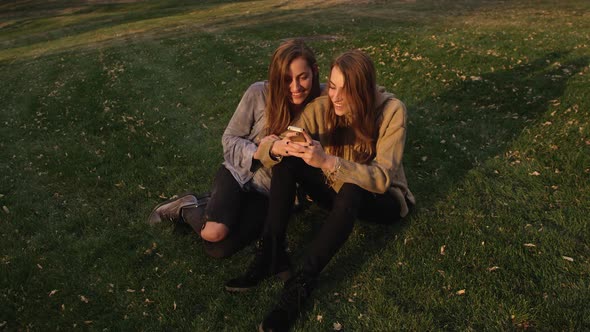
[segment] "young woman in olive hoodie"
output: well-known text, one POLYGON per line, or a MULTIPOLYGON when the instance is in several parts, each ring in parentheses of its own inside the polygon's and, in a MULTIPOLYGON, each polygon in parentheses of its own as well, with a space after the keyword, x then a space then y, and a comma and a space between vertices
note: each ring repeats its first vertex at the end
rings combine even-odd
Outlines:
POLYGON ((297 319, 302 305, 315 285, 319 274, 346 241, 357 218, 383 223, 392 223, 407 215, 415 200, 408 187, 402 164, 402 159, 406 134, 407 113, 403 103, 391 94, 377 88, 374 65, 367 55, 359 51, 351 51, 341 54, 332 64, 327 96, 320 97, 308 105, 302 115, 294 124, 304 129, 305 143, 276 144, 292 137, 296 133, 287 133, 282 141, 267 141, 260 145, 261 152, 268 151, 262 159, 264 165, 273 166, 269 206, 263 237, 263 244, 246 274, 227 283, 226 289, 244 289, 255 285, 263 279, 277 272, 276 267, 285 265, 289 258, 281 245, 285 240, 296 184, 300 184, 317 204, 329 210, 329 216, 312 242, 311 247, 301 270, 286 283, 277 306, 266 316, 260 326, 263 331, 280 331, 288 329, 297 319))

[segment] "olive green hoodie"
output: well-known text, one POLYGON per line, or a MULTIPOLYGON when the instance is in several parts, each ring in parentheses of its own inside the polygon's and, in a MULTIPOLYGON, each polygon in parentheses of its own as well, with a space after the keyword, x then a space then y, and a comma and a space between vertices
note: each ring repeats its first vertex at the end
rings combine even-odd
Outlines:
MULTIPOLYGON (((415 199, 408 187, 402 163, 406 135, 407 113, 405 105, 392 94, 380 87, 376 94, 377 130, 376 155, 370 163, 363 164, 352 161, 353 145, 345 146, 344 156, 337 161, 335 170, 331 171, 323 170, 334 190, 338 192, 344 183, 353 183, 368 191, 376 193, 382 193, 389 192, 401 205, 400 217, 408 215, 409 208, 408 203, 415 204, 415 199)), ((306 130, 314 140, 318 140, 324 147, 328 145, 327 130, 324 116, 324 112, 333 112, 328 95, 317 98, 307 106, 302 114, 293 124, 306 130)), ((271 167, 279 162, 270 158, 270 151, 273 142, 267 142, 260 147, 264 153, 261 162, 267 167, 271 167)))

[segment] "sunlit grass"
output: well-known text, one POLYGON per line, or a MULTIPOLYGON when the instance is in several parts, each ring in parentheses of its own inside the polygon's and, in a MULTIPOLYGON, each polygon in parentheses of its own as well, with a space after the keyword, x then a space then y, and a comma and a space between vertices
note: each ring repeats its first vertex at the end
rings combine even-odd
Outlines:
MULTIPOLYGON (((253 292, 238 296, 223 292, 223 282, 241 272, 250 260, 250 248, 225 261, 207 258, 195 237, 174 235, 167 227, 149 228, 143 222, 153 205, 181 191, 206 192, 222 159, 220 136, 247 85, 265 78, 269 56, 282 39, 304 36, 317 53, 324 80, 332 57, 345 49, 359 48, 372 55, 378 71, 378 81, 405 102, 409 110, 408 138, 404 155, 405 171, 419 204, 411 217, 393 228, 359 222, 346 245, 327 268, 295 330, 332 330, 339 324, 348 331, 391 330, 589 330, 590 216, 590 42, 589 4, 584 1, 552 2, 504 1, 309 1, 283 2, 263 1, 178 1, 75 4, 67 2, 9 2, 0 4, 0 105, 0 327, 9 330, 253 330, 280 291, 280 284, 270 280, 253 292)), ((314 208, 292 220, 289 242, 295 261, 300 263, 304 248, 326 215, 314 208)))
POLYGON ((82 24, 89 25, 98 24, 97 28, 87 32, 69 34, 30 45, 12 48, 8 47, 0 52, 0 61, 31 57, 84 47, 91 47, 95 44, 111 41, 132 39, 136 37, 142 38, 142 34, 151 33, 168 35, 188 30, 205 30, 223 25, 224 29, 234 28, 258 21, 261 15, 270 14, 280 15, 281 12, 319 7, 327 7, 326 3, 318 1, 307 1, 285 6, 277 6, 276 2, 271 0, 230 3, 195 5, 188 7, 181 7, 178 12, 167 15, 161 15, 157 6, 147 4, 127 6, 114 10, 104 11, 98 10, 88 13, 84 10, 63 15, 33 19, 27 19, 21 24, 16 20, 4 26, 4 38, 16 40, 26 37, 31 34, 47 34, 53 31, 65 30, 69 27, 75 27, 82 24), (241 23, 230 23, 234 18, 239 18, 241 23), (141 14, 128 17, 132 12, 137 11, 141 14), (141 17, 142 13, 149 17, 141 17))

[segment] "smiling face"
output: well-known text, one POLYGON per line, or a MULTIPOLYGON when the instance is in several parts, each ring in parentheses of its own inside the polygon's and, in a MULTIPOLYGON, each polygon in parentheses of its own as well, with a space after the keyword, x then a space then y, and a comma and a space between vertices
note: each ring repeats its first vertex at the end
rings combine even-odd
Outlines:
POLYGON ((347 101, 346 94, 344 88, 345 82, 345 78, 340 69, 336 66, 334 66, 331 71, 330 77, 328 94, 333 104, 336 115, 342 116, 348 113, 350 109, 347 101))
POLYGON ((289 100, 291 104, 298 105, 302 105, 310 94, 312 88, 313 78, 313 71, 303 57, 297 57, 289 64, 289 72, 285 78, 289 87, 289 100))

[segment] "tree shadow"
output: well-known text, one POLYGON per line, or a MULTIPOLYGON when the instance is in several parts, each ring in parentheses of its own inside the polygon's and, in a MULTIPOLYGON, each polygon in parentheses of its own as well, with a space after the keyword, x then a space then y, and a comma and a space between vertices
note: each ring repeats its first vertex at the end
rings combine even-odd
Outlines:
POLYGON ((478 167, 487 160, 505 152, 511 144, 527 127, 536 125, 554 100, 562 96, 570 78, 589 63, 589 57, 580 57, 565 61, 559 65, 554 65, 568 56, 568 52, 548 54, 533 61, 510 69, 483 74, 479 77, 459 83, 444 93, 408 106, 413 124, 409 130, 404 161, 410 187, 417 198, 417 207, 403 222, 391 226, 371 224, 359 220, 355 227, 356 244, 345 246, 327 267, 325 271, 336 278, 322 278, 322 289, 333 289, 339 287, 346 277, 352 277, 363 269, 370 269, 371 262, 378 258, 386 248, 396 241, 403 241, 405 232, 421 214, 427 215, 430 209, 463 181, 469 171, 478 167), (447 144, 448 153, 440 154, 440 132, 435 123, 457 124, 454 134, 457 144, 447 144), (426 163, 421 159, 424 155, 432 156, 426 163), (455 157, 448 160, 442 159, 450 155, 455 157), (421 146, 420 151, 414 150, 415 146, 421 146))
MULTIPOLYGON (((351 240, 327 268, 328 275, 323 276, 320 290, 324 293, 344 283, 345 278, 367 268, 370 261, 378 258, 381 252, 398 239, 403 239, 404 233, 414 220, 444 198, 470 171, 489 159, 509 148, 511 143, 528 126, 536 123, 554 99, 561 97, 570 77, 564 70, 574 73, 588 64, 588 57, 582 57, 567 61, 556 67, 554 63, 568 57, 565 53, 550 53, 531 62, 506 70, 486 73, 479 78, 470 78, 452 86, 443 94, 408 105, 411 120, 404 162, 410 186, 418 200, 417 210, 404 222, 393 227, 358 222, 351 240), (438 124, 456 123, 456 130, 452 133, 445 133, 438 124), (445 149, 446 153, 441 156, 440 149, 445 149), (447 144, 441 145, 441 140, 446 140, 447 144), (423 156, 429 156, 425 162, 423 156)), ((321 11, 298 10, 281 15, 268 13, 246 18, 236 18, 228 22, 225 28, 238 30, 245 25, 251 24, 265 26, 283 19, 295 20, 311 13, 318 16, 321 11)), ((310 234, 315 234, 315 227, 320 226, 322 214, 310 220, 310 228, 293 236, 294 245, 292 249, 298 256, 302 253, 310 234)), ((231 261, 246 265, 251 255, 241 255, 231 261)), ((155 38, 165 38, 171 35, 177 35, 179 31, 173 31, 168 34, 161 32, 155 38)), ((97 22, 112 27, 122 22, 97 22)), ((216 23, 213 28, 224 29, 223 23, 216 23)), ((217 299, 213 296, 202 300, 208 303, 217 299)), ((200 254, 196 260, 207 258, 200 254)), ((196 258, 188 256, 182 257, 191 260, 196 258)), ((208 186, 211 178, 205 177, 208 186)), ((143 196, 137 196, 137 200, 143 200, 143 196)), ((319 16, 308 17, 317 20, 319 16)), ((339 7, 335 11, 345 8, 339 7)))

